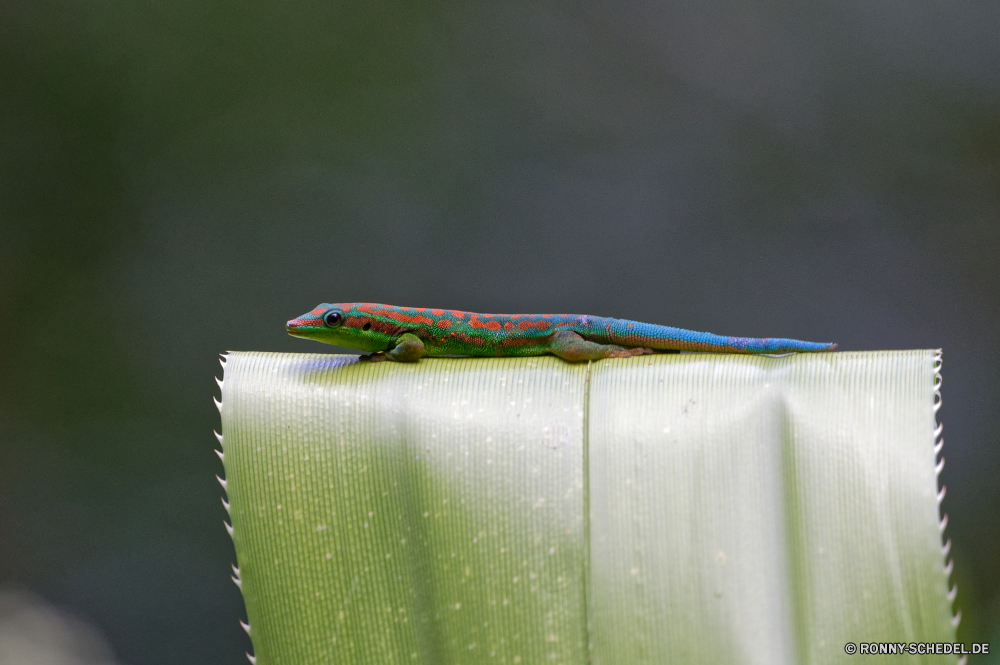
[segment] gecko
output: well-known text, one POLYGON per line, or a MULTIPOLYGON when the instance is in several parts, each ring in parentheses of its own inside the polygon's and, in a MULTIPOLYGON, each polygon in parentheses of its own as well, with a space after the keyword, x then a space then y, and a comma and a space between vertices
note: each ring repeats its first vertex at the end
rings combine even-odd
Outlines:
POLYGON ((561 314, 486 314, 443 309, 402 307, 373 303, 324 303, 286 323, 286 330, 290 335, 367 352, 363 359, 374 361, 414 362, 425 356, 474 356, 485 357, 554 355, 571 362, 685 351, 755 354, 828 351, 836 348, 836 343, 816 343, 792 339, 728 337, 665 326, 598 316, 561 314))

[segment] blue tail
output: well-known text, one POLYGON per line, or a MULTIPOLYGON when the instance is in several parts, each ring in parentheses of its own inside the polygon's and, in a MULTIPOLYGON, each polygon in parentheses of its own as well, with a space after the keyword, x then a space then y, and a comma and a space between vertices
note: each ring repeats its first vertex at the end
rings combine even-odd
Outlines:
POLYGON ((757 338, 729 337, 677 328, 626 320, 615 320, 609 331, 612 343, 632 347, 646 347, 662 350, 673 350, 757 354, 772 354, 794 352, 813 352, 833 350, 837 345, 833 343, 819 343, 783 338, 757 338))

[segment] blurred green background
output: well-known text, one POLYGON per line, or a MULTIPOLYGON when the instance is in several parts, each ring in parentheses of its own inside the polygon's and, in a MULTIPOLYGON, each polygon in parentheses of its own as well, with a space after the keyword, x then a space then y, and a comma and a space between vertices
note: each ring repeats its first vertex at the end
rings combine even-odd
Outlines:
POLYGON ((1000 14, 995 3, 970 0, 751 2, 365 2, 147 2, 12 0, 0 11, 0 589, 84 622, 122 664, 243 663, 250 644, 236 620, 245 617, 239 592, 229 579, 233 547, 223 529, 215 445, 217 353, 224 350, 333 351, 285 335, 283 322, 323 301, 372 301, 496 312, 569 312, 616 316, 727 334, 838 341, 844 350, 944 347, 945 499, 965 641, 1000 641, 1000 155, 1000 14))

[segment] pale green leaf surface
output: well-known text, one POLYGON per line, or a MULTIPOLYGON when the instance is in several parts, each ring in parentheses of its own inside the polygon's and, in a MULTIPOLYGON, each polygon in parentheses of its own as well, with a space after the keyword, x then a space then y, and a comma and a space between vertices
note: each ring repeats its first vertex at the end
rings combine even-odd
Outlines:
MULTIPOLYGON (((937 642, 954 640, 938 517, 934 446, 935 355, 934 351, 797 354, 781 358, 707 354, 657 355, 579 365, 548 357, 517 359, 426 359, 416 364, 357 363, 352 355, 233 353, 227 358, 221 406, 227 490, 242 589, 258 664, 379 663, 773 663, 883 662, 886 657, 845 656, 845 642, 937 642)), ((900 662, 954 662, 955 657, 898 657, 900 662)))

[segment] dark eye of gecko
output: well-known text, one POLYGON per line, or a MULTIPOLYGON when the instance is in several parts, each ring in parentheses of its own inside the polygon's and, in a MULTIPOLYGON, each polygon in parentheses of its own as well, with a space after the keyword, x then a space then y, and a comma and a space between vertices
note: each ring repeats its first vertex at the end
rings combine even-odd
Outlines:
POLYGON ((331 309, 323 315, 323 320, 326 326, 332 328, 336 327, 342 324, 344 320, 344 314, 338 310, 331 309))
POLYGON ((364 332, 365 331, 369 331, 371 328, 371 322, 366 322, 363 327, 364 332))

